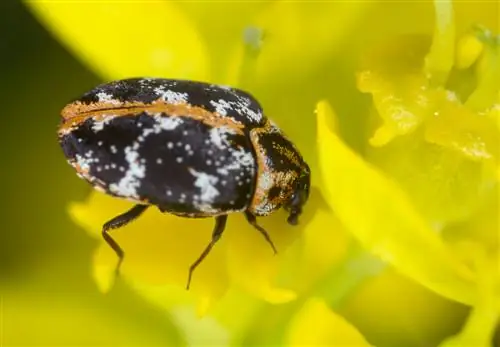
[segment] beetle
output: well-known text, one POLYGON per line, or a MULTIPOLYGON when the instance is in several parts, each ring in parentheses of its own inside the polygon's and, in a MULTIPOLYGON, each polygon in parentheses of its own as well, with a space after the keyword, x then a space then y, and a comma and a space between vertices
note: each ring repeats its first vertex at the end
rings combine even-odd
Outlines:
POLYGON ((99 85, 63 107, 57 134, 59 143, 68 162, 76 171, 77 175, 91 184, 95 189, 115 197, 132 201, 136 204, 129 210, 109 220, 102 226, 102 237, 118 256, 117 275, 124 258, 124 251, 111 236, 110 231, 134 221, 152 205, 162 212, 189 218, 215 218, 211 241, 189 269, 186 288, 189 289, 193 272, 209 253, 224 231, 228 215, 243 212, 248 222, 263 235, 276 254, 276 249, 266 230, 257 223, 257 217, 266 216, 283 207, 289 213, 287 222, 295 226, 309 197, 310 183, 310 169, 296 147, 276 125, 264 115, 262 107, 255 98, 243 90, 204 82, 159 78, 129 78, 99 85))

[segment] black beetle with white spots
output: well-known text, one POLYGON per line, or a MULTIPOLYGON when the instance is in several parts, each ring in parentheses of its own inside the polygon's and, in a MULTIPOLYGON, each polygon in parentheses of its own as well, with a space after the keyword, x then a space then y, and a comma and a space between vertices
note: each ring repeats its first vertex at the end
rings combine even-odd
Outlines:
POLYGON ((154 78, 130 78, 100 85, 67 105, 61 112, 62 116, 58 131, 58 140, 67 159, 80 177, 87 181, 96 189, 115 197, 134 201, 134 207, 104 224, 102 230, 103 237, 116 253, 120 260, 117 266, 118 271, 125 253, 110 235, 110 230, 121 227, 137 218, 149 207, 155 206, 162 212, 189 218, 215 218, 215 223, 211 241, 189 269, 187 287, 189 288, 193 271, 208 254, 224 231, 228 214, 244 213, 248 222, 262 234, 276 253, 276 248, 265 229, 257 223, 256 217, 268 215, 281 208, 289 212, 288 223, 295 225, 309 196, 310 170, 296 147, 273 122, 266 117, 259 103, 248 93, 238 89, 200 82, 154 78))

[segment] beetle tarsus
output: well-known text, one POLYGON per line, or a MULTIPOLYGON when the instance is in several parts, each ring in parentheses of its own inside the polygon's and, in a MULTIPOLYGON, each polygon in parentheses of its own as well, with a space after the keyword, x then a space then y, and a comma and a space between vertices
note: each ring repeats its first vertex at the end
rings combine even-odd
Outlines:
POLYGON ((186 287, 186 290, 189 290, 193 272, 197 267, 204 259, 210 252, 213 247, 220 238, 222 234, 225 229, 227 219, 227 215, 224 215, 215 217, 216 222, 212 234, 212 238, 210 242, 195 262, 190 266, 189 270, 188 279, 186 287))

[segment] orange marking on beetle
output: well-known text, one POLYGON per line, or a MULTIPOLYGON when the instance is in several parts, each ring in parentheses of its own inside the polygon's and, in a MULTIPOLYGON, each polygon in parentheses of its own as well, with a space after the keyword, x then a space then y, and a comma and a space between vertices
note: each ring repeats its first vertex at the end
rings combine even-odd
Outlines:
POLYGON ((101 102, 93 103, 88 105, 78 102, 73 103, 66 106, 61 113, 63 121, 59 129, 59 134, 65 134, 82 123, 89 118, 100 121, 111 116, 116 117, 138 114, 144 112, 151 114, 160 113, 164 113, 170 117, 184 117, 194 119, 212 127, 221 127, 226 126, 232 129, 239 134, 243 134, 244 125, 229 118, 223 116, 216 112, 211 112, 199 106, 193 106, 186 103, 172 104, 162 100, 158 100, 148 104, 137 102, 124 102, 119 105, 115 103, 105 102, 101 102))
MULTIPOLYGON (((254 194, 248 208, 251 213, 256 214, 258 213, 257 208, 266 202, 267 198, 266 190, 260 188, 261 183, 259 179, 267 178, 271 179, 271 177, 268 177, 269 169, 265 159, 266 159, 266 154, 262 152, 262 147, 258 146, 260 134, 264 132, 263 128, 253 129, 250 133, 250 139, 253 147, 256 151, 257 169, 257 179, 254 194)), ((272 187, 271 183, 269 186, 272 187)))

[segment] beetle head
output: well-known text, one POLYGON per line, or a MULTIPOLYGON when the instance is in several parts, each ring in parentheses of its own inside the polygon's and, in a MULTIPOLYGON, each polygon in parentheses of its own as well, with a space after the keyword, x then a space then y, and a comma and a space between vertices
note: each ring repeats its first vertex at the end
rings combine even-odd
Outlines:
POLYGON ((285 210, 289 212, 289 216, 287 222, 292 225, 298 225, 298 219, 302 212, 302 208, 306 203, 309 197, 310 187, 310 171, 308 166, 306 165, 302 171, 300 176, 297 181, 290 199, 284 206, 285 210))

